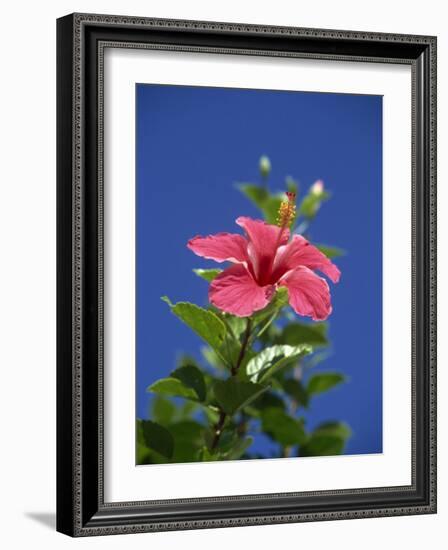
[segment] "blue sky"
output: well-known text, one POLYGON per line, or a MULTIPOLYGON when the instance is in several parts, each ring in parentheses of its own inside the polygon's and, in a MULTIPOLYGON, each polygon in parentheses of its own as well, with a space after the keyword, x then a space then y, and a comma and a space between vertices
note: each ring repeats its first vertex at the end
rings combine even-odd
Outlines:
POLYGON ((285 176, 294 176, 304 193, 314 181, 321 178, 332 195, 331 200, 323 205, 309 234, 313 241, 343 248, 348 253, 336 261, 342 272, 340 284, 331 286, 334 312, 329 319, 333 353, 318 369, 343 372, 350 380, 338 388, 314 399, 306 423, 311 428, 320 422, 333 419, 346 421, 354 431, 345 453, 373 453, 382 451, 382 290, 381 285, 382 263, 382 98, 378 96, 171 86, 138 84, 136 88, 137 102, 137 194, 137 270, 137 416, 147 418, 150 396, 144 389, 155 380, 168 374, 175 366, 176 357, 183 352, 199 357, 200 340, 172 314, 159 297, 167 294, 172 301, 189 301, 202 305, 207 305, 207 284, 192 273, 192 268, 213 266, 186 248, 187 239, 198 234, 209 234, 223 231, 240 232, 234 221, 240 215, 260 217, 258 211, 235 188, 235 182, 256 182, 258 178, 258 158, 265 153, 272 161, 271 190, 284 190, 285 176))

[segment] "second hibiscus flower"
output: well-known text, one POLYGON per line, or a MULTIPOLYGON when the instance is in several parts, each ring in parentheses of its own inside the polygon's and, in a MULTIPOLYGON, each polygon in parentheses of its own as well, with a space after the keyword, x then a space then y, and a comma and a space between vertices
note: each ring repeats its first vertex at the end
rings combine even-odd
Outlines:
POLYGON ((235 222, 245 230, 246 235, 221 233, 204 237, 197 236, 189 240, 187 247, 199 256, 219 262, 229 261, 233 264, 217 276, 211 283, 209 289, 209 301, 219 309, 239 317, 246 317, 266 307, 269 303, 279 286, 287 287, 290 305, 297 314, 310 317, 316 321, 325 320, 332 311, 330 291, 327 281, 314 273, 314 269, 320 271, 335 283, 339 281, 340 271, 326 256, 303 237, 295 234, 291 239, 289 227, 295 213, 293 194, 287 194, 288 198, 280 207, 278 226, 247 217, 239 217, 235 222))

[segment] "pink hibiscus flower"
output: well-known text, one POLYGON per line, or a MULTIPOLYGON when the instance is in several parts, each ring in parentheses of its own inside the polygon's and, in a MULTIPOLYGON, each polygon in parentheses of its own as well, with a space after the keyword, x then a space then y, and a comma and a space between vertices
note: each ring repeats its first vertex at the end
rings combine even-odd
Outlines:
POLYGON ((324 320, 330 315, 332 308, 329 287, 325 279, 315 274, 313 270, 319 270, 336 283, 340 277, 340 270, 321 252, 300 235, 294 235, 290 238, 289 225, 295 214, 294 200, 296 195, 288 194, 288 201, 283 202, 279 212, 279 226, 269 224, 261 220, 252 219, 248 217, 239 217, 235 222, 245 230, 246 236, 228 233, 220 233, 204 237, 197 236, 189 240, 187 247, 199 256, 219 262, 229 261, 233 264, 217 276, 211 283, 209 289, 209 301, 219 309, 239 317, 246 317, 268 305, 278 287, 283 286, 288 289, 289 304, 297 314, 311 317, 314 321, 324 320))

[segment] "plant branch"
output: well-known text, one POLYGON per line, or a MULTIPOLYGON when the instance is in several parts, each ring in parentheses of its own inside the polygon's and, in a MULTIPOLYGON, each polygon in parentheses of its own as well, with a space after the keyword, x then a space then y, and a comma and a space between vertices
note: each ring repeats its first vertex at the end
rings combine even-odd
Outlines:
POLYGON ((215 449, 219 441, 225 421, 227 416, 225 412, 221 410, 220 415, 218 421, 215 427, 215 432, 211 447, 211 451, 215 449))
MULTIPOLYGON (((252 327, 252 320, 248 317, 246 329, 241 347, 241 349, 235 364, 231 370, 231 376, 236 376, 243 360, 245 355, 250 338, 252 327)), ((227 416, 225 412, 221 410, 217 424, 215 426, 215 431, 214 436, 211 447, 211 450, 214 450, 217 446, 219 442, 223 429, 227 416)))
POLYGON ((249 341, 251 333, 252 325, 252 321, 249 317, 247 320, 247 324, 240 352, 235 365, 231 370, 232 377, 237 374, 245 355, 249 341))

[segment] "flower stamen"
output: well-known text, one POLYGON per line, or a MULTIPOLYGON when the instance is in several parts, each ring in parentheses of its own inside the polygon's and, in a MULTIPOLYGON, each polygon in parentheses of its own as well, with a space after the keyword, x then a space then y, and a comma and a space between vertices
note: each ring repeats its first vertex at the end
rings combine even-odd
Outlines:
POLYGON ((290 226, 294 219, 296 215, 296 207, 295 202, 296 194, 293 192, 286 192, 287 200, 282 201, 279 208, 277 220, 277 225, 284 229, 290 226))
MULTIPOLYGON (((277 238, 275 243, 274 250, 277 251, 283 236, 285 232, 289 228, 295 217, 296 213, 296 209, 295 202, 296 194, 293 192, 286 192, 286 200, 282 201, 279 208, 278 213, 277 220, 277 224, 280 228, 277 238)), ((271 258, 269 264, 269 268, 265 271, 271 275, 273 267, 275 258, 275 253, 271 258)))

